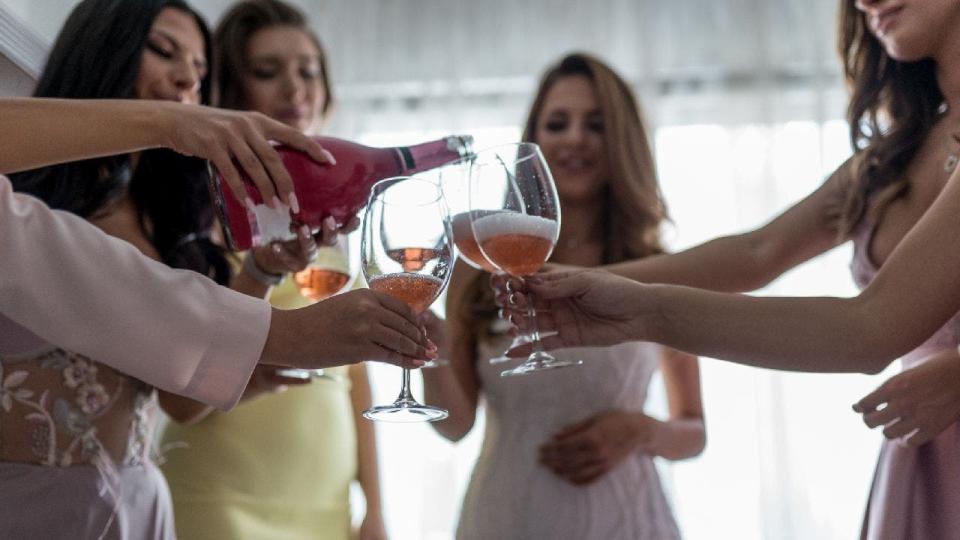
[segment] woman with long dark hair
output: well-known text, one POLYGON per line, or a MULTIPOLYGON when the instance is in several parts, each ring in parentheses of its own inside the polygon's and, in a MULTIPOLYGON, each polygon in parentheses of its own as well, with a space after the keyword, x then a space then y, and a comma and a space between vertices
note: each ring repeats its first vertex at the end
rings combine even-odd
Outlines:
POLYGON ((753 298, 664 285, 640 285, 605 273, 577 272, 546 275, 530 289, 550 308, 543 323, 561 332, 546 342, 553 346, 601 345, 646 338, 691 352, 769 368, 821 372, 878 372, 902 354, 905 371, 899 382, 858 405, 868 426, 884 425, 887 437, 881 452, 863 526, 863 538, 893 540, 954 538, 960 528, 960 363, 955 352, 960 340, 960 244, 956 218, 960 210, 960 65, 956 60, 960 45, 960 3, 952 0, 911 1, 845 0, 841 3, 840 54, 851 95, 848 116, 854 156, 832 174, 821 188, 765 226, 745 234, 715 240, 675 255, 625 263, 610 269, 642 282, 675 283, 722 291, 743 291, 758 288, 796 265, 850 239, 854 242, 853 277, 863 291, 857 298, 753 298), (915 417, 935 417, 940 432, 917 433, 927 425, 915 417))
MULTIPOLYGON (((3 490, 0 536, 30 538, 51 537, 174 538, 171 507, 167 485, 151 460, 151 440, 157 397, 151 386, 75 352, 48 343, 19 356, 3 356, 0 368, 5 390, 0 415, 3 440, 0 462, 3 490)), ((208 190, 208 172, 206 162, 164 150, 147 151, 53 166, 12 175, 15 190, 36 196, 53 208, 72 212, 139 248, 146 255, 176 268, 193 270, 244 292, 262 295, 266 288, 256 282, 256 271, 234 275, 213 235, 213 212, 208 190)), ((202 18, 181 0, 86 0, 74 9, 57 39, 35 93, 36 97, 145 99, 195 104, 208 102, 210 91, 207 62, 210 57, 209 33, 202 18)), ((315 245, 308 231, 300 231, 297 241, 260 248, 260 259, 286 271, 304 267, 315 245)))

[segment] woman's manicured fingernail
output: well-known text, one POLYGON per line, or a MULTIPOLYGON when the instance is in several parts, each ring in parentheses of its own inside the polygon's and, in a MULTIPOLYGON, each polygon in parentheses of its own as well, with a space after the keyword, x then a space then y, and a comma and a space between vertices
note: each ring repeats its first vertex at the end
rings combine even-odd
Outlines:
POLYGON ((328 150, 324 149, 323 148, 322 153, 327 160, 331 165, 336 165, 337 163, 336 159, 334 157, 328 150))
POLYGON ((288 198, 291 211, 295 214, 300 214, 300 208, 299 203, 297 197, 295 193, 291 192, 288 198))

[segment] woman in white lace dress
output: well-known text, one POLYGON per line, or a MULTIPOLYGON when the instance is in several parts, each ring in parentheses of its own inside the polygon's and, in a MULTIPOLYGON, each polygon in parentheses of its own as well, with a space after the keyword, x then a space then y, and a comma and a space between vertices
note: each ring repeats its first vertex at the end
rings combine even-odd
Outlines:
MULTIPOLYGON (((482 450, 463 504, 457 534, 458 539, 552 539, 679 539, 679 532, 656 473, 652 458, 683 459, 699 454, 705 443, 697 358, 648 343, 632 343, 610 348, 587 348, 557 352, 558 357, 571 356, 584 360, 584 365, 512 378, 500 378, 499 373, 517 363, 491 364, 488 360, 503 353, 510 340, 498 318, 486 275, 459 262, 448 291, 446 326, 436 319, 429 325, 435 339, 448 342, 451 367, 424 371, 426 401, 450 409, 450 418, 432 425, 451 441, 461 439, 473 426, 481 396, 485 404, 486 429, 482 450), (643 413, 649 380, 658 368, 662 370, 669 400, 669 420, 658 420, 643 413)), ((551 260, 556 263, 591 266, 661 253, 660 225, 666 214, 639 108, 629 86, 605 64, 588 55, 572 53, 545 74, 528 118, 523 139, 539 143, 553 172, 563 211, 563 228, 551 260)))

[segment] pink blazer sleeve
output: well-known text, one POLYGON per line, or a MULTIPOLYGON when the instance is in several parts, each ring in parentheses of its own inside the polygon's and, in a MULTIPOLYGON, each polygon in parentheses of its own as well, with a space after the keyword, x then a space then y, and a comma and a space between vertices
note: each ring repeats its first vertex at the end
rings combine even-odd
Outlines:
POLYGON ((237 402, 265 344, 272 312, 266 302, 231 291, 196 273, 183 270, 175 270, 142 255, 130 244, 109 236, 77 216, 47 208, 39 199, 13 192, 8 179, 0 175, 0 354, 17 342, 47 342, 77 352, 165 390, 187 396, 221 408, 229 408, 237 402))

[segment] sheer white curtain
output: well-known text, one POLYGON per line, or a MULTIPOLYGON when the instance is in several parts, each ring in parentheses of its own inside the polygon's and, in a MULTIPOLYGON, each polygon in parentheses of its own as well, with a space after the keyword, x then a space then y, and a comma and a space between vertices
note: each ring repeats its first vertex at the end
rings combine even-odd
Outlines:
MULTIPOLYGON (((314 14, 333 55, 341 103, 332 132, 377 144, 409 143, 447 133, 473 132, 480 146, 515 139, 543 67, 570 50, 586 50, 602 56, 635 85, 653 130, 661 181, 674 221, 667 234, 672 249, 681 249, 713 237, 758 226, 813 190, 850 152, 843 114, 845 99, 834 51, 836 1, 776 0, 597 1, 455 2, 423 0, 370 2, 351 8, 344 2, 323 2, 314 14), (350 10, 349 22, 337 15, 350 10)), ((663 463, 662 471, 684 534, 690 539, 725 538, 759 539, 850 538, 857 534, 880 439, 849 408, 884 377, 785 374, 704 359, 701 366, 709 445, 701 457, 678 464, 663 463)), ((450 538, 482 432, 481 422, 466 441, 450 446, 425 426, 379 426, 387 518, 395 538, 450 538)), ((847 272, 850 249, 846 246, 794 270, 758 294, 847 295, 856 293, 847 272)), ((377 398, 385 402, 395 394, 397 371, 388 367, 374 367, 377 398)), ((663 414, 663 392, 654 391, 649 410, 663 414)))

